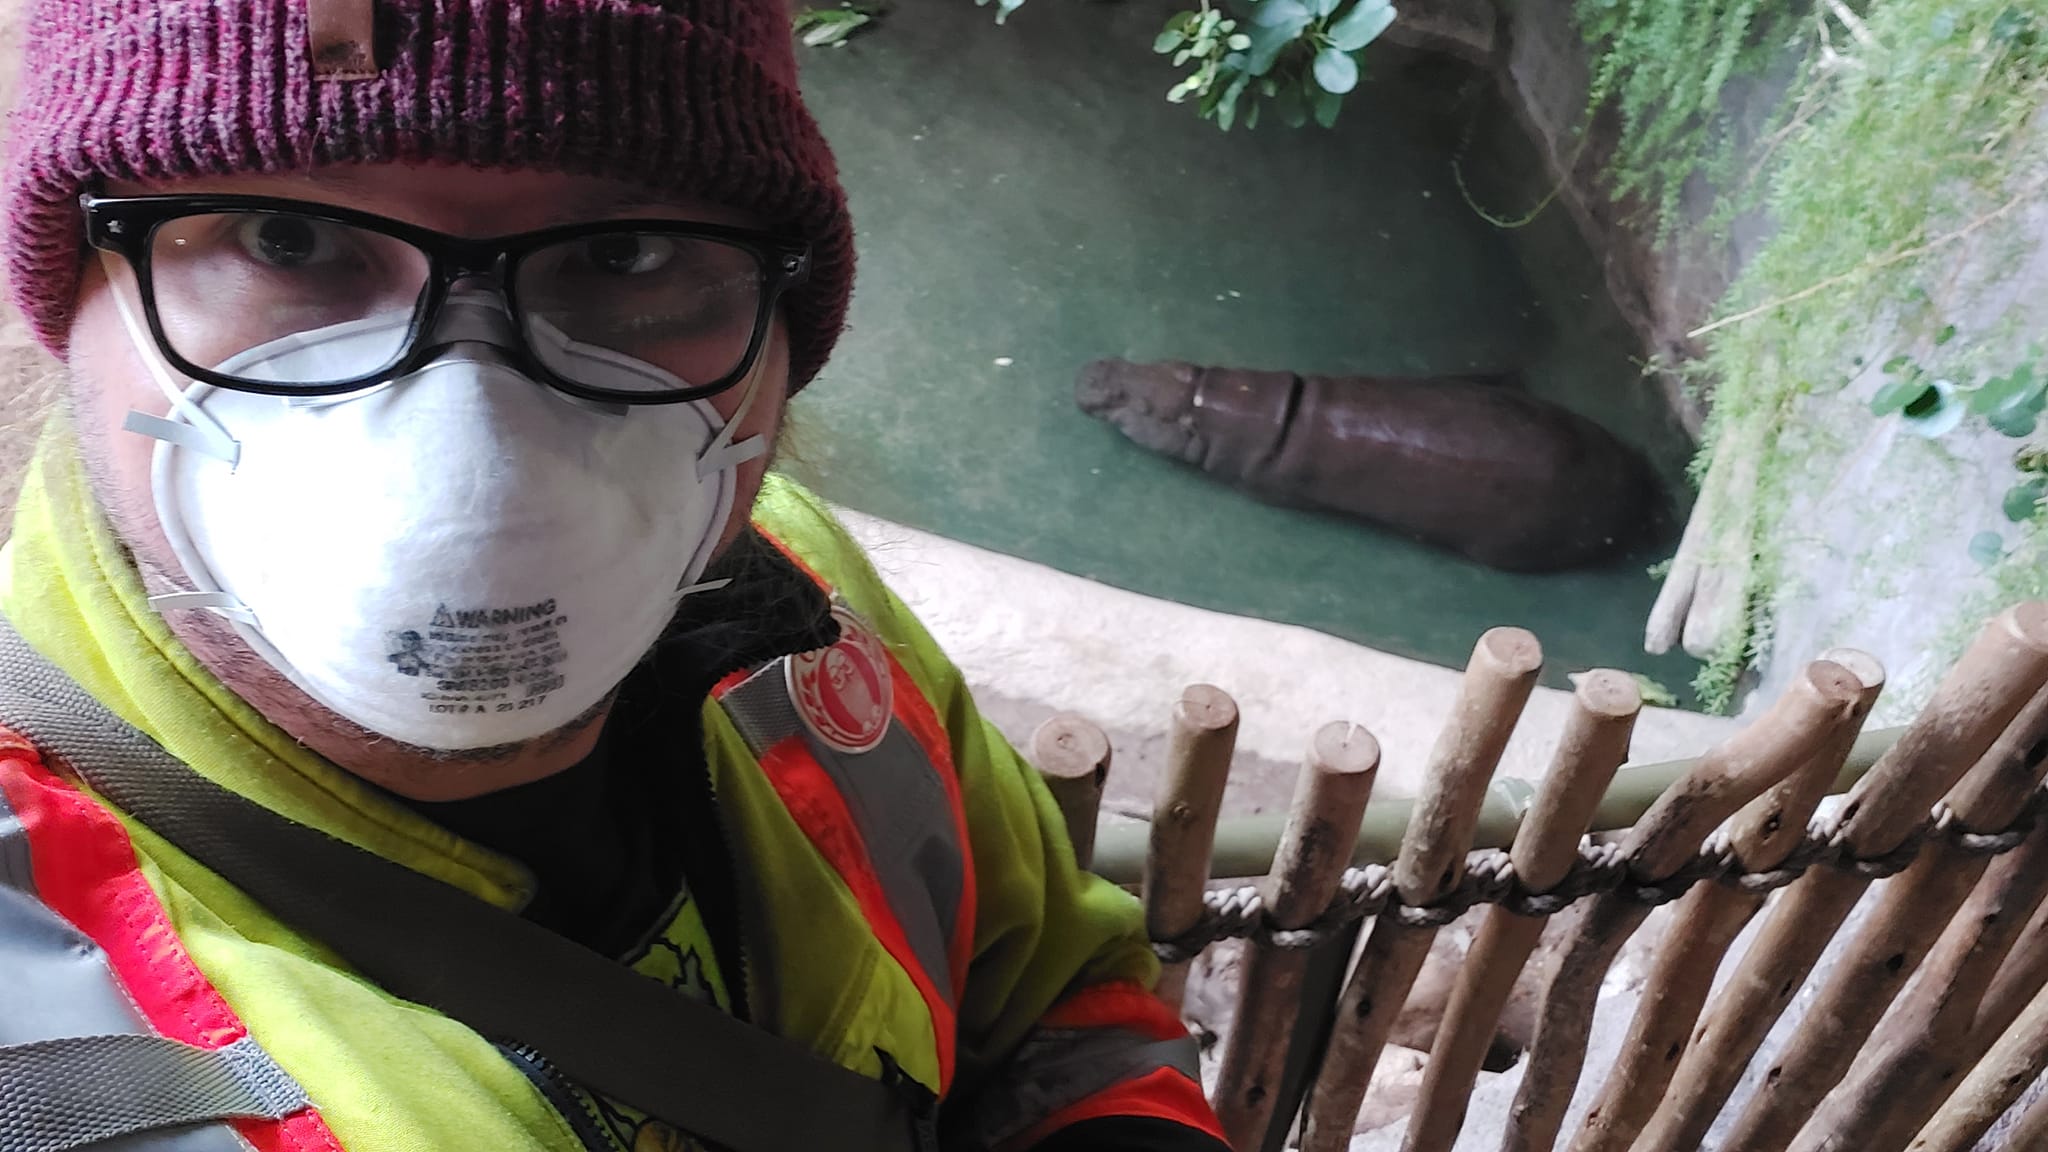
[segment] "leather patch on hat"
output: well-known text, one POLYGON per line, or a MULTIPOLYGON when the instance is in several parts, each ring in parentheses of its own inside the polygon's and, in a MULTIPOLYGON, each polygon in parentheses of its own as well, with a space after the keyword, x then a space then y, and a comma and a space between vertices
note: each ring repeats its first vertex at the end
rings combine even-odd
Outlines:
POLYGON ((374 0, 307 0, 311 63, 315 80, 357 80, 374 78, 378 73, 374 52, 374 0))

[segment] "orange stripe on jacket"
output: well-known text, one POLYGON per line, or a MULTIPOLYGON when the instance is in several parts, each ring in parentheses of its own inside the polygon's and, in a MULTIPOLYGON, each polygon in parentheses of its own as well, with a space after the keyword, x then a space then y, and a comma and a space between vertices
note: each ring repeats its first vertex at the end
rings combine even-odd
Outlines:
POLYGON ((940 1069, 940 1095, 950 1086, 954 1068, 956 1015, 918 959, 891 906, 842 794, 833 780, 811 754, 800 737, 792 736, 778 743, 761 758, 761 766, 797 824, 847 884, 876 937, 911 978, 927 1006, 933 1024, 940 1069))
MULTIPOLYGON (((977 900, 972 844, 961 788, 946 731, 933 708, 893 652, 889 652, 889 671, 897 690, 891 693, 893 717, 909 731, 945 788, 962 856, 962 891, 955 917, 953 939, 948 942, 948 957, 955 995, 963 994, 973 955, 977 900)), ((912 952, 897 952, 897 944, 884 936, 885 947, 912 973, 936 1020, 945 1021, 939 1041, 942 1076, 949 1086, 955 1060, 954 1014, 949 1006, 940 1014, 941 1001, 912 952)), ((834 588, 813 567, 776 537, 757 528, 758 534, 829 595, 834 588)), ((907 940, 891 912, 887 919, 898 940, 907 940)), ((741 673, 727 679, 734 686, 746 677, 741 673)), ((834 858, 833 863, 850 880, 852 875, 834 858)), ((873 878, 872 866, 867 865, 867 876, 873 878)), ((886 899, 880 905, 887 911, 886 899)))
MULTIPOLYGON (((1200 1084, 1173 1068, 1159 1068, 1139 1077, 1113 1084, 1041 1120, 1016 1138, 1006 1143, 1000 1152, 1027 1149, 1065 1128, 1085 1120, 1115 1117, 1154 1118, 1181 1124, 1228 1143, 1200 1084)), ((1115 1028, 1159 1041, 1185 1038, 1188 1032, 1173 1009, 1142 986, 1127 982, 1111 982, 1077 990, 1053 1006, 1040 1020, 1040 1027, 1055 1029, 1115 1028)))
POLYGON ((1058 1132, 1082 1121, 1115 1118, 1157 1119, 1172 1122, 1203 1133, 1229 1145, 1200 1085, 1173 1068, 1160 1068, 1134 1079, 1118 1083, 1057 1112, 1001 1146, 996 1152, 1022 1152, 1044 1141, 1058 1132))
MULTIPOLYGON (((142 875, 126 831, 111 814, 46 768, 32 744, 0 727, 0 787, 27 835, 37 893, 47 906, 101 946, 117 978, 153 1028, 161 1035, 208 1049, 220 1048, 246 1037, 247 1029, 193 962, 177 936, 168 915, 142 875)), ((259 1152, 340 1152, 341 1146, 319 1115, 311 1107, 280 1120, 236 1119, 232 1128, 259 1152)))
POLYGON ((889 669, 897 684, 910 690, 892 692, 895 714, 914 738, 945 787, 962 857, 962 890, 949 949, 953 989, 963 996, 974 951, 975 913, 978 905, 972 843, 961 788, 946 732, 930 702, 924 696, 893 653, 889 653, 889 669))

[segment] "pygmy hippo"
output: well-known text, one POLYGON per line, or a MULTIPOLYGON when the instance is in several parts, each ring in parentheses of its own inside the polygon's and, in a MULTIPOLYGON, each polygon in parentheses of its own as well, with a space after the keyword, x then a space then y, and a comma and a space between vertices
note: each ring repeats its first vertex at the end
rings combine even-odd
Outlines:
POLYGON ((1504 378, 1324 377, 1282 372, 1100 360, 1083 369, 1076 383, 1077 404, 1147 448, 1194 465, 1274 503, 1327 509, 1369 521, 1496 568, 1530 573, 1600 564, 1634 544, 1663 513, 1664 495, 1645 459, 1602 427, 1560 406, 1535 398, 1504 378))

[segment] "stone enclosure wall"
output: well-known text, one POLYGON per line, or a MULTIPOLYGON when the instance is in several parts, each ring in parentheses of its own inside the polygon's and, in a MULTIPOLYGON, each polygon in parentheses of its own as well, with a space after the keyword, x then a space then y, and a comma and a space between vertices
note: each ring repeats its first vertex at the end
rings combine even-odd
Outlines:
MULTIPOLYGON (((1897 418, 1875 419, 1866 405, 1885 379, 1880 365, 1897 353, 1924 352, 1928 337, 1888 316, 1873 314, 1865 332, 1862 369, 1841 387, 1804 395, 1776 428, 1752 429, 1746 450, 1719 452, 1645 637, 1651 652, 1679 645, 1704 660, 1735 640, 1753 606, 1770 639, 1743 685, 1750 700, 1774 698, 1800 666, 1828 645, 1852 645, 1876 655, 1892 673, 1876 722, 1903 717, 1925 700, 1933 673, 1956 655, 1969 627, 2005 593, 1969 552, 1973 536, 1991 529, 2016 534, 2001 512, 2001 496, 2015 481, 2015 442, 1977 424, 1932 440, 1907 432, 1897 418), (1776 486, 1785 509, 1756 540, 1743 535, 1764 498, 1754 470, 1759 452, 1787 471, 1776 486), (1775 578, 1748 603, 1758 554, 1772 556, 1775 578)), ((1661 243, 1630 204, 1616 204, 1603 180, 1620 128, 1612 114, 1593 117, 1582 141, 1589 79, 1588 53, 1568 0, 1407 0, 1399 35, 1446 47, 1491 69, 1561 183, 1556 207, 1568 212, 1603 261, 1610 291, 1641 340, 1652 369, 1700 356, 1699 329, 1715 320, 1717 305, 1772 234, 1772 221, 1753 210, 1717 230, 1708 226, 1719 191, 1697 178, 1683 190, 1677 224, 1661 243)), ((1977 342, 1987 363, 2016 362, 2048 316, 2048 206, 2035 194, 2003 220, 1950 246, 1956 268, 1941 304, 1964 338, 1977 342)), ((1734 127, 1738 168, 1758 159, 1768 121, 1794 78, 1799 53, 1789 48, 1775 65, 1727 84, 1720 101, 1734 127)), ((1694 395, 1670 373, 1651 371, 1645 385, 1663 388, 1688 429, 1699 436, 1714 397, 1710 380, 1694 395)), ((1815 268, 1816 283, 1841 269, 1815 268)))

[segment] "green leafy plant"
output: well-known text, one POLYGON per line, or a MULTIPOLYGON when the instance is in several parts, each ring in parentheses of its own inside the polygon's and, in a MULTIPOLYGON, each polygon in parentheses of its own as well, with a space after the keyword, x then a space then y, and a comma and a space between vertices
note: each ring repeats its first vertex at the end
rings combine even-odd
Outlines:
POLYGON ((1968 545, 1968 553, 1980 566, 1989 567, 1997 563, 2005 554, 2005 543, 2000 533, 1988 530, 1974 535, 1968 545))
MULTIPOLYGON (((2024 477, 2006 492, 2002 500, 2002 510, 2007 520, 2024 528, 2037 526, 2048 512, 2048 450, 2028 447, 2015 455, 2014 466, 2024 477)), ((1971 540, 1970 553, 1980 564, 1991 566, 2008 554, 2003 537, 1999 532, 1985 531, 1971 540)))
POLYGON ((1297 128, 1312 119, 1326 128, 1335 125, 1344 96, 1356 89, 1363 71, 1358 54, 1392 24, 1397 12, 1387 0, 1250 0, 1248 21, 1242 23, 1203 0, 1199 9, 1172 16, 1153 43, 1155 52, 1172 56, 1175 67, 1193 67, 1166 95, 1175 104, 1195 97, 1199 114, 1227 132, 1236 122, 1255 128, 1267 100, 1284 123, 1297 128))
MULTIPOLYGON (((2048 376, 2038 375, 2035 366, 2041 352, 2036 347, 2025 360, 2006 373, 1967 387, 1931 373, 1906 355, 1896 356, 1881 367, 1891 379, 1870 399, 1870 412, 1880 417, 1898 413, 1912 430, 1931 439, 1959 427, 1966 414, 1982 417, 1989 426, 2007 437, 2022 438, 2032 434, 2048 404, 2048 376)), ((1936 341, 1939 346, 1953 336, 1954 328, 1948 327, 1936 341)))
POLYGON ((1681 703, 1675 693, 1667 686, 1653 678, 1640 673, 1630 673, 1638 688, 1642 702, 1646 705, 1658 707, 1675 708, 1681 703))
MULTIPOLYGON (((1639 692, 1642 703, 1649 706, 1674 708, 1679 706, 1680 702, 1674 692, 1667 686, 1652 677, 1639 673, 1629 673, 1639 692)), ((1580 685, 1586 673, 1570 673, 1567 678, 1575 686, 1580 685)))
MULTIPOLYGON (((1227 131, 1238 122, 1255 128, 1265 101, 1272 100, 1278 117, 1297 128, 1312 119, 1324 127, 1334 127, 1344 96, 1353 91, 1364 74, 1358 53, 1391 26, 1397 14, 1391 0, 1237 0, 1245 19, 1228 15, 1217 1, 1199 0, 1200 8, 1171 16, 1153 41, 1155 53, 1171 56, 1175 66, 1193 68, 1169 89, 1166 99, 1178 105, 1193 97, 1200 116, 1227 131)), ((998 25, 1024 4, 1024 0, 975 0, 978 7, 995 3, 998 25)))
MULTIPOLYGON (((1932 439, 1959 427, 1966 414, 1979 416, 2001 434, 2018 439, 2032 435, 2048 402, 2048 376, 2037 375, 2036 362, 2041 354, 2037 346, 2014 369, 1974 386, 1959 386, 1949 379, 1936 377, 1906 355, 1896 356, 1881 367, 1890 378, 1870 400, 1870 411, 1879 418, 1898 413, 1909 429, 1932 439)), ((2048 461, 2038 449, 2018 453, 2014 464, 2024 477, 2006 492, 2000 505, 2008 522, 2027 525, 2042 518, 2044 496, 2048 498, 2048 461)), ((1995 564, 2008 553, 1999 532, 1987 531, 1974 536, 1967 547, 1971 557, 1986 567, 1995 564)), ((1947 325, 1935 339, 1937 347, 1950 342, 1956 329, 1947 325)))
MULTIPOLYGON (((1171 18, 1156 38, 1153 47, 1156 54, 1172 53, 1176 68, 1194 64, 1194 69, 1167 92, 1169 102, 1180 103, 1192 94, 1204 101, 1204 115, 1210 115, 1223 90, 1218 83, 1227 62, 1241 61, 1253 42, 1248 34, 1237 30, 1238 21, 1225 17, 1220 8, 1211 7, 1205 0, 1199 11, 1180 13, 1171 18)), ((1224 113, 1226 129, 1236 107, 1233 99, 1230 109, 1224 113)))
POLYGON ((2048 408, 2048 378, 2037 375, 2034 359, 2030 358, 2005 375, 1988 380, 1971 398, 1971 410, 1984 418, 1992 428, 2009 437, 2022 438, 2033 433, 2044 410, 2048 408))
POLYGON ((2048 497, 2048 477, 2035 476, 2020 482, 2008 490, 2002 501, 2002 510, 2009 521, 2016 523, 2023 523, 2040 517, 2044 497, 2048 497))
POLYGON ((795 14, 792 21, 794 31, 801 43, 813 47, 829 46, 842 47, 852 35, 870 26, 881 13, 880 5, 860 4, 848 0, 836 8, 806 9, 795 14))

